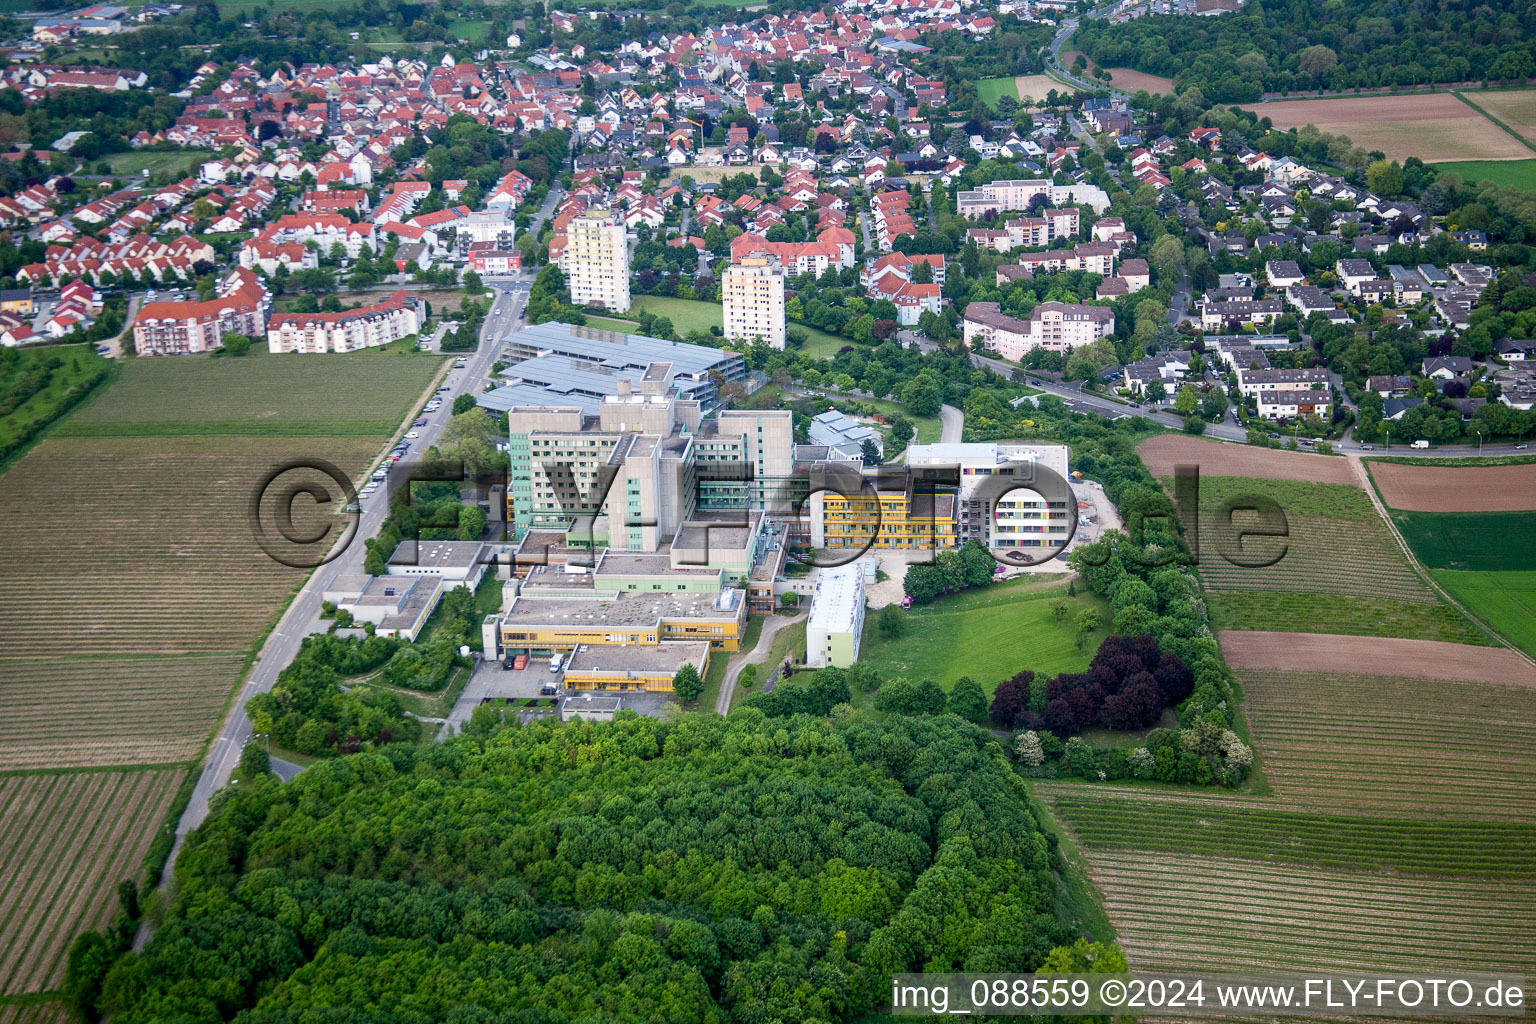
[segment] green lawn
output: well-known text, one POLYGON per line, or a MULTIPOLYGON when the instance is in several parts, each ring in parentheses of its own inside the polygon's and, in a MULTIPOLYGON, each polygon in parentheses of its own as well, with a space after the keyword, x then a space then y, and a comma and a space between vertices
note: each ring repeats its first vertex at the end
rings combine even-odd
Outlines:
POLYGON ((723 323, 723 307, 718 303, 645 295, 633 298, 630 316, 637 316, 643 311, 670 318, 679 337, 695 330, 707 332, 713 327, 721 327, 723 323))
POLYGON ((93 345, 71 345, 9 350, 0 361, 0 393, 4 394, 6 412, 0 416, 0 466, 66 411, 77 403, 104 379, 110 370, 110 361, 95 354, 93 345))
POLYGON ((941 440, 942 422, 939 416, 920 417, 911 415, 901 403, 887 400, 876 400, 864 399, 863 404, 888 417, 898 413, 908 418, 914 425, 915 433, 912 443, 926 444, 937 443, 941 440))
POLYGON ((1432 570, 1432 575, 1448 592, 1496 630, 1507 640, 1529 654, 1536 656, 1536 571, 1468 571, 1432 570))
POLYGON ((373 349, 345 355, 273 355, 255 346, 241 358, 197 356, 131 359, 125 362, 120 379, 75 414, 58 432, 60 436, 268 435, 387 436, 397 428, 409 405, 419 399, 436 371, 443 366, 443 357, 423 354, 383 354, 373 349))
POLYGON ((980 99, 990 107, 995 107, 998 99, 1004 96, 1008 96, 1014 99, 1019 99, 1018 91, 1015 77, 1007 77, 984 79, 977 82, 977 88, 980 99))
MULTIPOLYGON (((644 295, 633 298, 630 316, 637 316, 642 310, 670 318, 679 337, 695 330, 707 332, 723 325, 723 308, 721 303, 644 295)), ((803 333, 807 339, 799 351, 813 358, 832 359, 842 347, 854 344, 849 340, 794 321, 787 321, 787 329, 803 333)), ((622 330, 638 331, 638 327, 614 327, 608 318, 588 316, 589 325, 622 330)))
POLYGON ((946 689, 964 675, 976 679, 989 694, 1001 680, 1027 668, 1045 677, 1085 669, 1106 632, 1111 616, 1107 603, 1080 585, 1074 598, 1065 598, 1067 585, 1060 582, 1041 583, 1027 575, 1019 579, 953 595, 907 612, 907 630, 902 637, 890 641, 879 634, 874 613, 867 616, 859 660, 877 664, 890 676, 918 681, 933 680, 946 689), (1096 609, 1105 625, 1082 649, 1077 646, 1075 620, 1084 609, 1096 609), (1063 621, 1055 619, 1051 606, 1059 599, 1066 599, 1072 608, 1063 621))
POLYGON ((178 178, 191 173, 214 155, 208 151, 167 151, 163 152, 131 151, 111 154, 105 159, 115 174, 136 175, 145 170, 152 176, 164 173, 178 178))
POLYGON ((1468 184, 1480 181, 1490 181, 1498 185, 1536 191, 1536 159, 1506 161, 1470 161, 1439 163, 1432 166, 1436 172, 1449 172, 1460 174, 1468 184))
POLYGON ((1529 541, 1536 536, 1536 511, 1489 513, 1449 513, 1393 512, 1392 516, 1403 536, 1419 559, 1427 568, 1482 571, 1536 571, 1536 550, 1529 541))
POLYGON ((448 23, 448 30, 466 42, 476 44, 481 44, 485 42, 490 23, 483 20, 456 20, 448 23))

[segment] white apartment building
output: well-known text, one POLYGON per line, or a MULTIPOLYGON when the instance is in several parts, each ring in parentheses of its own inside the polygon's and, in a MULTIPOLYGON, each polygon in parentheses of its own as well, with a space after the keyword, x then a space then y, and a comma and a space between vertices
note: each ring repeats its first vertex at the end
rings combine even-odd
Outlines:
POLYGON ((785 294, 784 271, 777 261, 767 257, 751 256, 727 267, 723 272, 721 288, 723 305, 724 337, 729 340, 744 340, 750 342, 760 338, 776 350, 785 349, 785 294))
POLYGON ((287 313, 271 317, 267 324, 268 351, 275 353, 299 353, 350 352, 383 345, 418 332, 425 317, 422 300, 411 292, 397 290, 381 303, 341 312, 287 313))
POLYGON ((910 445, 906 452, 906 465, 913 470, 959 468, 959 485, 956 506, 956 544, 975 539, 996 550, 1058 547, 1067 541, 1070 521, 1069 496, 1063 492, 1068 475, 1069 448, 1060 444, 998 443, 939 443, 910 445), (1055 480, 1038 473, 1040 469, 1048 470, 1055 480))
POLYGON ((611 211, 593 210, 572 219, 567 228, 567 245, 562 258, 573 304, 578 307, 596 306, 621 313, 630 308, 630 264, 625 229, 622 219, 611 211))
POLYGON ((1020 361, 1026 353, 1036 348, 1065 353, 1113 333, 1115 324, 1113 311, 1109 307, 1053 302, 1042 303, 1033 308, 1028 321, 1002 314, 998 303, 972 302, 966 306, 963 323, 965 344, 974 349, 989 349, 1006 361, 1020 361))

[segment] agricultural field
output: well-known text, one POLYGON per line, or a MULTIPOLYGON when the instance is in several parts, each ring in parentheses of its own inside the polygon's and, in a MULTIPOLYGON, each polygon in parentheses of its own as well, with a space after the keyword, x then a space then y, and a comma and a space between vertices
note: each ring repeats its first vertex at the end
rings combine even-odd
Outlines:
POLYGON ((1433 165, 1433 169, 1438 172, 1459 174, 1468 183, 1487 182, 1536 192, 1536 159, 1501 161, 1472 161, 1444 162, 1433 165))
MULTIPOLYGON (((1536 687, 1346 671, 1344 663, 1334 672, 1240 669, 1245 713, 1260 750, 1266 777, 1278 797, 1289 803, 1366 815, 1430 816, 1433 820, 1494 818, 1501 822, 1536 822, 1536 760, 1529 755, 1536 742, 1536 687)), ((1526 825, 1527 843, 1536 842, 1536 825, 1526 825)), ((1440 851, 1452 841, 1447 836, 1430 844, 1440 851)), ((1505 865, 1488 865, 1489 873, 1505 873, 1505 865)), ((1352 661, 1359 664, 1371 652, 1359 651, 1352 661)), ((1536 875, 1536 858, 1528 858, 1527 868, 1536 875)), ((1473 656, 1490 653, 1474 647, 1473 656)))
POLYGON ((1446 465, 1412 465, 1401 462, 1366 461, 1366 465, 1385 505, 1398 511, 1431 511, 1435 513, 1474 513, 1478 511, 1536 511, 1536 462, 1507 465, 1477 465, 1463 468, 1446 465))
POLYGON ((1290 129, 1310 124, 1325 132, 1347 136, 1353 144, 1368 150, 1380 150, 1393 160, 1416 156, 1428 163, 1453 160, 1525 160, 1532 154, 1528 148, 1451 93, 1287 100, 1249 106, 1260 118, 1268 117, 1276 127, 1290 129))
POLYGON ((0 1004, 0 1024, 74 1024, 79 1018, 60 1000, 45 1000, 11 1004, 0 1004))
POLYGON ((1170 95, 1174 94, 1175 85, 1172 79, 1130 69, 1113 67, 1110 71, 1110 84, 1115 88, 1124 92, 1133 93, 1143 90, 1151 94, 1165 94, 1170 95))
POLYGON ((1066 599, 1066 586, 1054 581, 1043 583, 1026 575, 1015 580, 945 597, 907 612, 905 635, 893 640, 879 634, 875 615, 867 615, 860 658, 881 666, 889 675, 914 681, 933 680, 946 689, 962 676, 971 675, 989 694, 1001 680, 1027 668, 1044 677, 1085 669, 1112 621, 1107 603, 1080 586, 1075 597, 1066 599), (1076 644, 1076 617, 1091 607, 1106 625, 1080 648, 1076 644), (1051 605, 1065 599, 1071 608, 1065 619, 1055 619, 1051 605), (989 676, 978 679, 972 666, 986 665, 989 676), (956 651, 966 651, 965 659, 956 659, 956 651))
POLYGON ((1536 553, 1529 540, 1536 535, 1536 511, 1469 513, 1394 512, 1392 517, 1404 539, 1424 566, 1431 569, 1486 571, 1536 571, 1536 553))
POLYGON ((1282 630, 1411 637, 1472 643, 1483 642, 1479 630, 1446 605, 1410 564, 1363 490, 1347 484, 1201 475, 1200 484, 1200 572, 1206 588, 1213 625, 1220 629, 1282 630), (1243 535, 1244 528, 1261 528, 1263 521, 1254 513, 1241 510, 1245 499, 1272 499, 1285 514, 1284 536, 1243 535))
POLYGON ((990 107, 995 107, 997 100, 1005 95, 1023 103, 1026 107, 1043 103, 1052 90, 1063 91, 1064 85, 1044 73, 982 80, 977 83, 979 96, 990 107))
POLYGON ((56 990, 62 981, 68 948, 78 931, 107 924, 116 910, 116 886, 125 878, 137 879, 144 854, 186 773, 185 768, 120 772, 86 772, 57 775, 16 775, 0 777, 0 995, 56 990))
MULTIPOLYGON (((0 614, 9 625, 0 637, 0 659, 137 653, 169 654, 245 651, 304 574, 270 560, 255 541, 246 508, 255 488, 272 468, 294 459, 325 459, 355 477, 377 450, 379 438, 189 438, 49 438, 0 479, 0 516, 7 524, 8 543, 0 553, 0 575, 8 581, 0 596, 0 614)), ((218 684, 221 695, 228 692, 228 679, 218 684)), ((319 523, 300 521, 301 531, 319 523)))
POLYGON ((1536 571, 1467 571, 1431 570, 1434 579, 1475 616, 1479 617, 1506 640, 1527 654, 1536 657, 1536 571))
POLYGON ((1152 436, 1137 446, 1138 453, 1153 476, 1172 478, 1177 465, 1198 465, 1202 477, 1223 476, 1290 480, 1358 486, 1358 482, 1346 459, 1308 453, 1258 448, 1253 446, 1200 439, 1185 434, 1163 433, 1152 436))
POLYGON ((1209 590, 1251 590, 1332 594, 1433 604, 1438 598, 1414 573, 1362 490, 1348 485, 1251 478, 1202 476, 1200 483, 1200 571, 1209 590), (1233 511, 1229 527, 1224 510, 1252 498, 1273 500, 1286 515, 1287 536, 1240 536, 1234 532, 1259 523, 1253 513, 1233 511), (1270 565, 1234 565, 1232 561, 1272 561, 1270 565))
POLYGON ((1203 856, 1088 845, 1086 861, 1133 970, 1232 970, 1235 963, 1251 970, 1316 970, 1321 963, 1333 970, 1446 971, 1528 973, 1536 963, 1536 938, 1528 925, 1536 911, 1536 883, 1431 875, 1384 875, 1363 870, 1325 869, 1231 856, 1203 856))
POLYGON ((1516 653, 1505 649, 1492 649, 1430 640, 1393 638, 1363 645, 1345 636, 1297 632, 1264 631, 1218 632, 1227 663, 1234 669, 1282 669, 1293 672, 1379 674, 1424 678, 1453 679, 1471 682, 1536 687, 1536 670, 1516 653))
POLYGON ((188 762, 200 753, 208 731, 244 665, 245 657, 239 653, 85 658, 0 659, 0 771, 58 768, 74 765, 108 766, 188 762))
POLYGON ((1409 637, 1432 641, 1472 645, 1488 643, 1484 633, 1446 604, 1430 604, 1326 594, 1261 591, 1207 592, 1206 601, 1213 628, 1220 630, 1267 630, 1305 632, 1311 634, 1341 634, 1357 637, 1409 637))
POLYGON ((1530 142, 1536 143, 1536 89, 1511 89, 1507 90, 1480 90, 1468 94, 1468 98, 1489 115, 1530 142))
MULTIPOLYGON (((199 755, 259 641, 306 573, 274 562, 260 547, 248 515, 256 491, 270 471, 297 460, 326 460, 348 478, 357 479, 427 391, 443 359, 363 354, 342 357, 129 359, 119 375, 0 477, 0 512, 8 542, 0 556, 0 611, 8 625, 0 640, 0 772, 0 813, 0 995, 57 990, 65 952, 77 932, 110 919, 118 881, 136 875, 190 762, 199 755), (23 774, 38 769, 76 769, 62 774, 23 774)), ((335 535, 342 490, 319 473, 292 472, 258 507, 270 537, 279 493, 288 485, 319 484, 335 497, 293 504, 295 534, 335 535)))
POLYGON ((1419 874, 1536 879, 1536 860, 1527 855, 1536 838, 1536 824, 1521 822, 1436 822, 1309 813, 1253 802, 1169 798, 1125 799, 1122 794, 1077 784, 1053 784, 1044 787, 1050 805, 1090 847, 1134 849, 1199 856, 1225 856, 1314 867, 1419 874))
POLYGON ((375 349, 338 356, 273 355, 256 348, 243 358, 136 359, 125 362, 121 380, 84 406, 54 433, 59 437, 115 437, 240 435, 245 436, 357 436, 381 439, 397 429, 408 403, 422 397, 434 370, 443 366, 443 356, 381 356, 375 349))
POLYGON ((1384 503, 1393 510, 1420 512, 1498 512, 1536 510, 1536 463, 1468 467, 1426 466, 1368 460, 1366 465, 1384 503))

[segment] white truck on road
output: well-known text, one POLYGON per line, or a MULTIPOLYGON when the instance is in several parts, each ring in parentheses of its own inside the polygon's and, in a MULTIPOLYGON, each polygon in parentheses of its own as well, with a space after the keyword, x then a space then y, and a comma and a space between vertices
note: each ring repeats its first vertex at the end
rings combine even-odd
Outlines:
POLYGON ((1431 443, 1427 440, 1414 440, 1410 446, 1414 449, 1428 449, 1431 443))

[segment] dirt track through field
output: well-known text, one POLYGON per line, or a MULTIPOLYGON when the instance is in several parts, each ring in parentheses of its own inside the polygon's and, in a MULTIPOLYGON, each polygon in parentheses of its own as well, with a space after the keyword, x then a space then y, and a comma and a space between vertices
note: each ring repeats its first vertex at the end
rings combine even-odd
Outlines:
POLYGON ((1221 631, 1218 635, 1227 663, 1234 669, 1279 669, 1297 672, 1353 673, 1461 680, 1524 687, 1536 687, 1536 669, 1512 650, 1432 641, 1395 638, 1373 638, 1364 642, 1356 636, 1262 631, 1221 631))
POLYGON ((1370 474, 1387 506, 1397 510, 1432 512, 1492 512, 1536 510, 1536 464, 1473 467, 1425 466, 1373 461, 1366 461, 1370 474))
POLYGON ((1236 476, 1359 485, 1345 458, 1205 440, 1180 434, 1160 434, 1137 445, 1137 451, 1155 477, 1171 477, 1177 465, 1198 464, 1202 476, 1236 476))

